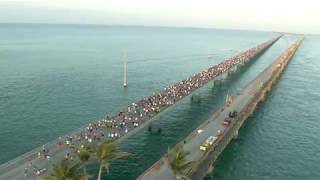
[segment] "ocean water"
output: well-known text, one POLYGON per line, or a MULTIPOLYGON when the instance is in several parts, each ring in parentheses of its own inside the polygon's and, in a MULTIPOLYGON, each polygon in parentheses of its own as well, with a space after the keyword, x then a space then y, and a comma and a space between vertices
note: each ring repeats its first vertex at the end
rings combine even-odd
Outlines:
POLYGON ((320 65, 319 60, 320 54, 317 50, 320 46, 320 36, 308 35, 286 70, 278 83, 273 89, 265 102, 261 104, 254 114, 247 122, 245 126, 241 129, 239 139, 230 144, 226 150, 222 154, 216 164, 215 169, 212 175, 214 179, 221 180, 235 179, 240 180, 256 179, 267 180, 275 179, 282 180, 291 180, 296 179, 315 180, 320 179, 320 173, 319 169, 320 159, 320 146, 319 142, 320 138, 320 120, 318 116, 320 101, 320 85, 319 81, 320 77, 320 65))
MULTIPOLYGON (((165 87, 217 63, 235 54, 276 36, 274 33, 246 31, 238 31, 207 29, 111 26, 59 25, 27 25, 1 24, 0 32, 0 163, 3 163, 70 131, 86 124, 94 119, 119 110, 131 102, 158 91, 165 87), (123 89, 123 56, 125 51, 127 55, 128 67, 128 89, 123 89), (208 53, 212 54, 212 59, 207 59, 208 53)), ((242 129, 238 140, 231 143, 216 164, 213 174, 215 179, 316 179, 320 177, 316 164, 320 163, 319 148, 319 122, 317 115, 319 104, 319 72, 320 64, 317 60, 320 37, 309 35, 305 40, 299 51, 266 101, 258 109, 242 129)), ((174 145, 205 120, 222 104, 226 95, 236 93, 268 65, 298 37, 296 36, 286 36, 281 39, 260 57, 216 87, 209 85, 197 92, 201 99, 201 104, 193 103, 187 98, 170 110, 162 114, 154 123, 162 128, 162 134, 149 133, 145 128, 122 142, 121 148, 133 154, 129 157, 112 162, 109 176, 104 174, 105 179, 133 179, 156 161, 166 152, 167 148, 174 145)), ((98 167, 89 166, 90 173, 94 175, 98 167)))

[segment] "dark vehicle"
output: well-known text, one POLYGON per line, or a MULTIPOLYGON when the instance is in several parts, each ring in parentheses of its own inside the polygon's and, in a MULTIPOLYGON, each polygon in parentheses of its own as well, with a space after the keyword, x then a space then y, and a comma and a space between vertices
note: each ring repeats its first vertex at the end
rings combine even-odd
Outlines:
POLYGON ((237 111, 235 110, 231 112, 229 112, 229 118, 235 118, 237 115, 237 111))

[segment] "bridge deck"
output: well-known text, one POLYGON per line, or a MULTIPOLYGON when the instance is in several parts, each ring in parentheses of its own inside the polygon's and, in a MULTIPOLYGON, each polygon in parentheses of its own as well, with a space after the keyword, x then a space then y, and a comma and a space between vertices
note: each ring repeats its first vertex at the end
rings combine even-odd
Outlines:
MULTIPOLYGON (((70 152, 71 156, 70 158, 76 159, 76 155, 71 153, 72 151, 69 146, 63 143, 63 145, 57 145, 57 142, 64 141, 70 137, 74 140, 70 142, 77 147, 83 143, 88 142, 88 139, 76 139, 79 137, 83 137, 87 130, 88 127, 84 127, 79 129, 52 142, 46 144, 46 149, 49 149, 50 160, 46 159, 42 157, 38 158, 38 152, 42 151, 41 147, 35 149, 2 165, 0 167, 0 179, 34 179, 37 177, 35 173, 40 170, 45 170, 44 174, 49 171, 51 167, 51 165, 62 159, 67 154, 65 153, 70 152), (27 177, 23 177, 25 176, 25 168, 27 168, 27 177)), ((105 128, 107 119, 104 119, 93 122, 92 124, 99 124, 99 130, 96 132, 100 133, 101 132, 104 136, 100 138, 107 139, 120 140, 124 137, 126 137, 141 128, 147 121, 154 117, 160 112, 165 110, 182 99, 203 86, 212 80, 226 73, 230 70, 239 65, 244 64, 256 56, 260 54, 270 47, 274 43, 281 37, 277 37, 239 54, 232 58, 240 59, 237 62, 229 67, 224 71, 219 70, 218 74, 212 78, 205 81, 197 87, 184 94, 178 98, 174 99, 174 103, 170 103, 160 107, 159 112, 152 111, 154 112, 147 114, 143 117, 139 119, 139 127, 135 126, 132 124, 126 128, 107 128, 105 128), (113 133, 117 132, 118 137, 109 137, 110 133, 115 134, 113 133), (249 51, 254 52, 248 54, 249 51)), ((131 112, 126 108, 121 111, 123 113, 121 117, 127 116, 131 116, 132 112, 131 112)), ((115 115, 115 120, 118 126, 122 119, 117 115, 115 115)), ((213 68, 217 68, 217 65, 208 69, 189 78, 189 79, 199 75, 200 74, 213 68)), ((158 94, 166 93, 167 89, 158 94)), ((179 86, 180 81, 174 85, 179 86)), ((139 101, 146 101, 145 98, 139 101)), ((151 98, 155 96, 155 95, 148 97, 151 98)), ((139 104, 138 100, 135 104, 139 104)), ((225 61, 230 61, 231 58, 225 61)), ((141 109, 136 110, 141 112, 141 109)), ((99 142, 98 140, 95 141, 99 142)))
MULTIPOLYGON (((255 97, 258 92, 262 90, 262 85, 271 79, 274 75, 274 71, 278 68, 278 63, 284 63, 284 59, 287 59, 292 57, 296 49, 300 43, 300 41, 292 45, 292 47, 287 50, 243 89, 240 93, 232 98, 232 104, 226 104, 217 111, 205 122, 201 125, 187 137, 183 141, 179 143, 185 151, 191 152, 187 157, 187 161, 193 161, 197 162, 202 161, 205 156, 208 152, 204 152, 199 149, 199 146, 210 136, 216 136, 217 131, 219 130, 223 133, 218 139, 214 145, 213 143, 212 149, 217 146, 221 141, 222 137, 230 130, 231 130, 231 126, 224 126, 223 123, 225 118, 228 117, 229 112, 236 110, 238 112, 240 112, 247 107, 247 106, 255 97), (204 130, 200 133, 198 133, 199 128, 200 129, 204 130)), ((157 162, 136 179, 143 180, 149 180, 151 179, 156 180, 171 179, 175 179, 175 176, 168 166, 166 159, 166 155, 157 162)), ((185 172, 184 176, 191 176, 196 171, 200 171, 206 173, 207 169, 199 169, 204 167, 199 166, 195 166, 185 172)))

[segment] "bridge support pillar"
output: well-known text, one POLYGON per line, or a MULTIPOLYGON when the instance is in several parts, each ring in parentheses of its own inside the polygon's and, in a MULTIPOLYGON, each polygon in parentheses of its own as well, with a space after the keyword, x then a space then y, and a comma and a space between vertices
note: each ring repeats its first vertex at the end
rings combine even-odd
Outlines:
POLYGON ((213 164, 211 164, 208 169, 207 172, 207 174, 212 174, 213 170, 214 170, 214 168, 213 164))
POLYGON ((214 87, 218 84, 217 80, 213 80, 213 84, 212 87, 214 87))

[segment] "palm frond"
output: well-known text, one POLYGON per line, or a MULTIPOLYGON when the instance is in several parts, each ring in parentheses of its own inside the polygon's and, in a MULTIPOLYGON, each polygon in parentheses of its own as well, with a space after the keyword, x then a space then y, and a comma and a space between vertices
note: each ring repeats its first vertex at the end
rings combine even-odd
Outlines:
POLYGON ((85 163, 89 161, 90 157, 90 153, 86 150, 84 149, 80 149, 79 153, 77 154, 79 159, 81 162, 81 163, 85 163))
POLYGON ((119 144, 113 141, 107 140, 99 145, 96 149, 95 155, 96 159, 98 159, 100 163, 100 168, 98 174, 98 179, 101 178, 101 174, 102 168, 106 168, 108 173, 109 173, 109 166, 110 166, 109 162, 112 160, 124 157, 129 155, 129 153, 119 151, 118 146, 119 148, 119 144))
POLYGON ((186 151, 184 151, 181 145, 178 145, 169 152, 167 156, 167 160, 166 160, 172 171, 176 174, 181 173, 189 167, 193 165, 194 162, 192 161, 188 161, 186 158, 190 153, 186 151))
POLYGON ((49 176, 45 176, 41 177, 41 179, 48 180, 75 180, 78 175, 77 176, 76 172, 79 167, 77 164, 72 166, 72 164, 71 166, 67 160, 62 160, 57 164, 53 165, 53 169, 51 174, 49 176))

